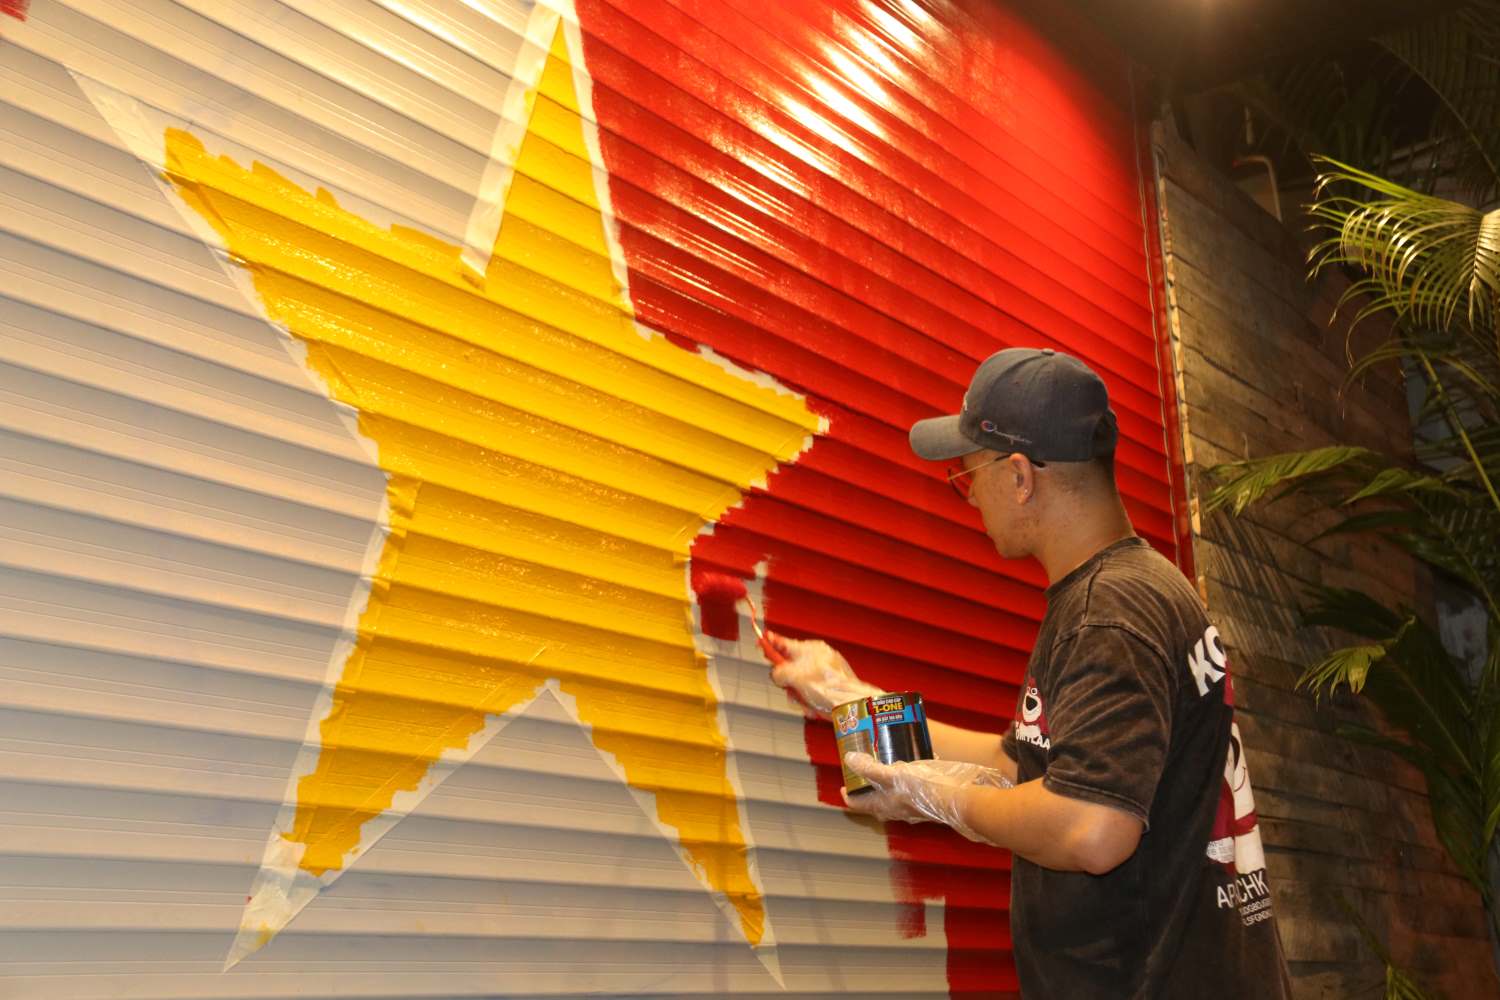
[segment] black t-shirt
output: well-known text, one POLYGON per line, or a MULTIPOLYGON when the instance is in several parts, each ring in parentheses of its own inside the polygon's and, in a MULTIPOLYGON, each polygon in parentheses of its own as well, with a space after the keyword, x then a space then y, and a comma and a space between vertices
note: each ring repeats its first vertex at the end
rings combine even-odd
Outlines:
POLYGON ((1004 748, 1018 763, 1019 782, 1040 778, 1049 791, 1120 809, 1147 824, 1138 848, 1126 862, 1103 876, 1046 869, 1018 857, 1013 862, 1011 925, 1021 986, 1025 999, 1176 998, 1231 1000, 1289 997, 1290 989, 1272 909, 1253 801, 1236 728, 1225 651, 1197 596, 1180 571, 1137 536, 1111 544, 1047 590, 1048 605, 1004 748))

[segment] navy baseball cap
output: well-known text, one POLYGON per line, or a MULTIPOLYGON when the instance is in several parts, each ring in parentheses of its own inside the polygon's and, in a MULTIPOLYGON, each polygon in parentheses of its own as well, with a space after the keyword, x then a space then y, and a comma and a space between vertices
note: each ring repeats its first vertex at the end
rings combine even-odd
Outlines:
POLYGON ((1114 452, 1118 436, 1116 416, 1109 406, 1106 386, 1097 374, 1077 358, 1050 349, 1010 348, 992 355, 979 366, 972 379, 959 414, 925 419, 911 426, 909 438, 913 451, 923 459, 946 460, 987 448, 1004 453, 1018 452, 1035 461, 1081 462, 1114 452))

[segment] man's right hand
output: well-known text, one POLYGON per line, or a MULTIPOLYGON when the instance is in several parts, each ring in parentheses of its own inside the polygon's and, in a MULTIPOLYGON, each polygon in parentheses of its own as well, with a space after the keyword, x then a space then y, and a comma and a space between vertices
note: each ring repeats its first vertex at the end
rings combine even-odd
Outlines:
POLYGON ((834 707, 860 698, 884 693, 882 689, 861 681, 840 653, 822 640, 796 640, 768 632, 767 640, 786 657, 784 662, 772 666, 771 676, 772 682, 787 690, 790 696, 800 703, 806 717, 828 719, 834 707))

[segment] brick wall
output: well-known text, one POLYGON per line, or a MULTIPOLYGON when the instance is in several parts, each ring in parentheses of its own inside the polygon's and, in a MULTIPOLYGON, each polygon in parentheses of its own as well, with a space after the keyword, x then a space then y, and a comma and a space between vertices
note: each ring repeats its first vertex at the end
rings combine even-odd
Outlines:
MULTIPOLYGON (((1421 775, 1392 755, 1348 744, 1331 733, 1337 718, 1360 717, 1366 706, 1345 696, 1319 708, 1294 686, 1301 669, 1330 648, 1328 637, 1297 626, 1298 601, 1306 583, 1355 586, 1385 600, 1430 606, 1432 589, 1422 569, 1396 550, 1360 538, 1306 544, 1332 516, 1299 497, 1234 518, 1194 516, 1194 551, 1199 587, 1228 643, 1281 931, 1299 998, 1378 996, 1381 968, 1336 900, 1341 893, 1417 977, 1452 999, 1500 997, 1478 896, 1456 873, 1433 832, 1421 775)), ((1168 308, 1190 489, 1200 489, 1202 470, 1224 461, 1345 441, 1398 452, 1409 450, 1410 432, 1403 386, 1396 370, 1377 373, 1339 398, 1345 371, 1346 328, 1328 324, 1342 286, 1334 275, 1313 286, 1305 280, 1304 254, 1292 233, 1196 156, 1166 125, 1152 131, 1166 268, 1168 308)), ((1380 336, 1372 326, 1360 338, 1380 336)))

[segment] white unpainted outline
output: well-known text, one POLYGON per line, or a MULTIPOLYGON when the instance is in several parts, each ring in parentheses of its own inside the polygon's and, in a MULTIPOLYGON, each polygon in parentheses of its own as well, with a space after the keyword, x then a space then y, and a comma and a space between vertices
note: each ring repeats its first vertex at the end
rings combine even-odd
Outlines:
POLYGON ((524 30, 522 43, 503 98, 487 161, 465 231, 460 261, 468 270, 465 276, 479 285, 484 281, 501 224, 505 203, 514 175, 516 161, 530 121, 528 97, 536 93, 545 67, 560 16, 557 10, 538 0, 532 8, 524 30))

